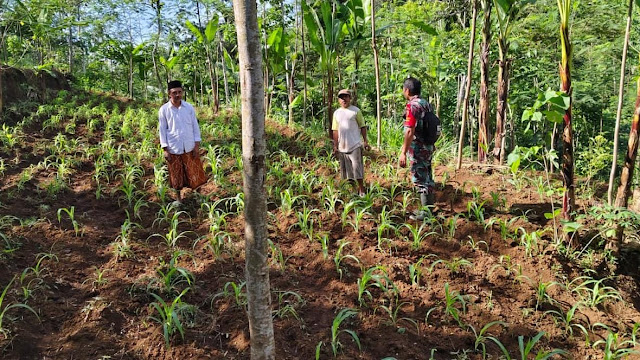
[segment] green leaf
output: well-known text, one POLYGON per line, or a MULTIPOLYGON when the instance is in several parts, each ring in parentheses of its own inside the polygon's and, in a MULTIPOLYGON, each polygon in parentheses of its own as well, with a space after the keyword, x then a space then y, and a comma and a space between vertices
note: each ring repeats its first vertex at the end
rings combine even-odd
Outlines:
POLYGON ((205 35, 208 42, 212 42, 214 39, 219 26, 219 19, 218 15, 214 15, 213 17, 208 23, 205 30, 205 35))
POLYGON ((513 152, 508 155, 507 162, 507 164, 510 166, 511 172, 515 174, 518 170, 521 162, 521 158, 519 154, 513 152))
POLYGON ((188 20, 187 20, 185 24, 186 24, 187 28, 196 36, 198 43, 202 43, 203 41, 203 36, 199 29, 193 24, 188 20))
POLYGON ((563 119, 564 113, 560 113, 556 111, 551 110, 549 111, 543 111, 544 114, 548 120, 554 123, 562 123, 563 121, 563 119))
POLYGON ((560 207, 559 209, 557 209, 552 213, 545 213, 544 216, 547 220, 552 219, 560 215, 561 211, 560 207))
POLYGON ((416 27, 430 35, 435 36, 439 35, 438 34, 435 28, 428 24, 422 21, 418 20, 410 20, 412 21, 408 21, 408 23, 416 27))
POLYGON ((575 232, 580 228, 583 226, 580 223, 567 221, 561 221, 562 225, 563 225, 562 228, 565 233, 571 233, 575 232))

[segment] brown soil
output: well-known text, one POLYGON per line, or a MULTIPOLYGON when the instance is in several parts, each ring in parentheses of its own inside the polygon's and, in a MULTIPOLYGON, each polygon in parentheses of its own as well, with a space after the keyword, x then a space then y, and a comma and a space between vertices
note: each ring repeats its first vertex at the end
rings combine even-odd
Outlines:
MULTIPOLYGON (((178 243, 178 247, 193 254, 180 258, 180 264, 194 275, 195 282, 182 300, 194 306, 191 316, 184 319, 185 337, 172 336, 170 349, 165 346, 161 327, 149 316, 157 316, 150 304, 155 301, 152 292, 171 300, 154 281, 163 259, 167 263, 172 251, 160 240, 148 237, 165 229, 153 224, 158 205, 144 209, 132 242, 133 257, 116 259, 113 254, 113 243, 126 216, 125 207, 112 192, 119 184, 111 184, 98 201, 91 163, 77 165, 67 190, 56 197, 47 196, 42 186, 52 179, 52 171, 40 170, 21 190, 18 186, 20 172, 46 156, 39 148, 53 137, 34 130, 16 152, 0 152, 7 166, 0 187, 0 216, 12 215, 24 223, 6 218, 5 236, 20 245, 17 250, 0 256, 0 286, 4 287, 17 275, 28 269, 23 279, 17 278, 0 308, 23 301, 23 287, 33 291, 26 303, 38 313, 39 319, 24 308, 9 309, 1 325, 7 332, 0 335, 2 359, 249 359, 249 334, 245 307, 237 305, 234 298, 220 295, 230 281, 240 285, 244 277, 243 215, 229 216, 226 227, 232 243, 218 258, 197 238, 208 235, 208 223, 192 197, 185 207, 192 219, 180 229, 194 231, 178 243), (66 215, 59 223, 56 209, 73 207, 83 234, 76 234, 66 215), (42 260, 42 271, 37 277, 33 270, 42 253, 56 256, 42 260), (96 268, 104 272, 105 284, 96 282, 96 268)), ((316 346, 322 340, 321 359, 332 358, 330 328, 337 311, 347 308, 359 309, 359 314, 348 319, 340 328, 355 330, 361 342, 361 351, 345 332, 339 338, 343 345, 337 359, 428 359, 433 348, 435 359, 464 358, 481 359, 481 354, 473 351, 475 338, 472 331, 463 328, 444 312, 445 285, 466 297, 467 309, 460 320, 478 330, 489 322, 499 320, 508 324, 508 328, 494 327, 488 333, 500 339, 513 356, 518 358, 518 336, 529 338, 544 330, 547 334, 536 349, 564 348, 574 359, 601 359, 603 353, 586 345, 578 330, 569 338, 545 311, 566 309, 577 301, 577 294, 551 287, 548 294, 558 302, 553 304, 542 303, 537 311, 534 288, 519 274, 537 282, 566 281, 581 275, 583 270, 558 254, 546 232, 535 256, 529 257, 517 240, 504 241, 497 226, 484 227, 459 215, 454 239, 439 233, 430 236, 415 250, 403 239, 394 236, 382 250, 377 247, 377 220, 366 215, 358 233, 349 226, 342 228, 339 215, 320 214, 324 229, 330 229, 329 259, 324 259, 319 241, 310 241, 297 229, 295 214, 285 215, 275 204, 269 204, 269 237, 281 250, 286 261, 283 268, 273 263, 270 272, 274 310, 291 305, 297 313, 274 318, 278 359, 314 359, 316 346), (377 288, 371 288, 372 298, 361 307, 357 300, 357 283, 362 271, 376 265, 384 266, 398 290, 397 302, 377 288), (347 258, 340 277, 332 259, 341 239, 351 242, 344 252, 357 256, 361 265, 347 258), (423 276, 418 284, 412 285, 408 268, 423 257, 423 276), (455 272, 443 263, 435 263, 433 254, 450 265, 456 258, 469 260, 473 265, 455 272), (395 324, 383 308, 391 305, 400 306, 395 324), (298 303, 294 296, 284 294, 280 303, 277 295, 292 290, 304 300, 298 303)), ((487 215, 507 220, 520 216, 510 227, 531 231, 552 225, 543 215, 551 210, 531 186, 517 192, 497 168, 469 167, 457 172, 440 165, 436 170, 437 182, 448 176, 436 195, 442 221, 467 212, 467 202, 473 199, 472 187, 481 189, 488 206, 487 215), (494 191, 505 196, 506 207, 493 208, 489 194, 494 191)), ((628 264, 609 285, 618 288, 624 300, 581 310, 579 316, 581 325, 601 323, 623 332, 639 321, 638 268, 628 264)), ((278 124, 270 124, 268 131, 271 137, 284 136, 282 148, 293 156, 305 155, 294 144, 313 139, 278 124)), ((218 185, 210 181, 199 191, 212 199, 223 198, 218 185)), ((597 276, 607 276, 608 266, 597 255, 593 266, 597 276)), ((389 188, 395 179, 378 179, 369 174, 366 181, 389 188)), ((95 144, 100 138, 87 136, 82 124, 77 130, 80 140, 95 144)), ((387 203, 375 202, 372 213, 378 214, 384 205, 402 201, 399 196, 387 203)), ((308 205, 323 208, 317 188, 308 205)), ((500 353, 498 347, 488 341, 486 350, 496 358, 500 353)), ((607 335, 598 328, 591 335, 591 344, 607 335)), ((240 186, 240 174, 227 174, 229 181, 240 186)), ((147 164, 145 180, 153 177, 152 164, 147 164)), ((145 186, 150 201, 154 199, 152 186, 145 186)), ((316 172, 331 176, 329 169, 321 168, 316 172)), ((304 167, 311 169, 313 161, 304 161, 304 167)), ((398 177, 406 177, 406 170, 400 170, 398 177)), ((408 237, 408 230, 402 227, 401 233, 408 237)), ((406 218, 396 221, 415 224, 406 218)), ((377 161, 391 161, 379 155, 377 161)))

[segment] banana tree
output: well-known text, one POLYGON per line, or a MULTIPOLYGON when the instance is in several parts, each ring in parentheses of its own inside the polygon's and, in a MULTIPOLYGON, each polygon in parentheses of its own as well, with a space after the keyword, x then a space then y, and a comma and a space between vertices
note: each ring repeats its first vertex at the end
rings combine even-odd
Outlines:
MULTIPOLYGON (((637 155, 639 141, 640 119, 640 76, 637 81, 637 95, 635 105, 635 110, 631 124, 631 128, 629 136, 627 153, 625 159, 625 164, 622 170, 620 184, 617 193, 615 204, 616 207, 627 207, 628 203, 637 155)), ((615 246, 616 251, 621 243, 623 232, 621 227, 618 227, 617 232, 617 243, 615 246)))
POLYGON ((478 162, 482 163, 486 162, 486 158, 489 141, 488 140, 488 133, 487 124, 490 116, 489 95, 489 57, 491 37, 491 16, 492 0, 480 0, 481 6, 484 16, 483 15, 482 42, 480 52, 480 97, 479 101, 478 134, 478 162))
MULTIPOLYGON (((572 222, 575 209, 574 159, 573 142, 572 117, 572 88, 571 79, 573 52, 572 46, 570 40, 570 22, 571 0, 557 0, 560 17, 560 25, 559 30, 560 34, 562 58, 559 66, 559 70, 561 83, 561 91, 565 93, 569 98, 569 104, 563 117, 564 126, 562 142, 563 142, 562 173, 564 189, 562 215, 565 221, 572 222)), ((567 231, 565 233, 565 240, 569 246, 576 246, 577 238, 567 231)))
POLYGON ((128 95, 132 100, 134 97, 134 88, 133 86, 135 65, 146 61, 142 53, 143 48, 145 47, 146 43, 142 43, 134 47, 132 43, 120 40, 111 39, 104 43, 103 51, 104 55, 109 59, 117 61, 126 67, 127 71, 127 83, 128 95))
POLYGON ((321 2, 319 14, 317 10, 308 6, 304 0, 300 4, 302 4, 304 21, 308 31, 308 36, 311 47, 317 52, 320 57, 320 67, 323 72, 323 81, 327 90, 326 99, 326 113, 325 128, 329 133, 331 122, 334 85, 334 73, 336 66, 336 61, 338 53, 337 48, 341 44, 344 37, 343 28, 345 22, 344 18, 347 11, 344 5, 334 0, 321 2))
POLYGON ((219 19, 217 15, 214 15, 209 21, 206 26, 204 33, 201 32, 195 25, 188 21, 186 23, 187 28, 194 34, 198 43, 202 45, 207 58, 207 64, 209 72, 210 82, 214 107, 214 112, 218 113, 219 107, 219 95, 215 65, 212 54, 213 50, 212 48, 219 25, 219 19))

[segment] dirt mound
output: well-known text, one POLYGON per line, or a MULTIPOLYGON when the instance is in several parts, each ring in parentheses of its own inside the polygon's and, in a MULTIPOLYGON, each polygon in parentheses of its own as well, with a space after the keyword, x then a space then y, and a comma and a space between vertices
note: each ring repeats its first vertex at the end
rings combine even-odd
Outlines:
POLYGON ((15 103, 26 101, 34 101, 39 102, 43 100, 47 92, 62 90, 70 90, 69 82, 66 76, 57 70, 42 70, 36 71, 29 69, 22 69, 3 66, 0 71, 3 98, 4 105, 9 105, 15 103))

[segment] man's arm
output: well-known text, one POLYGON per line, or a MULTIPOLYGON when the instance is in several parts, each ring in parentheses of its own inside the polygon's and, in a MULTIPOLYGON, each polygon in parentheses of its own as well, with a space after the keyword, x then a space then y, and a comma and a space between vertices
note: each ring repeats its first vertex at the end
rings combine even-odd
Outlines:
POLYGON ((414 137, 415 131, 415 127, 407 127, 405 133, 403 144, 401 148, 401 151, 399 159, 399 164, 402 168, 406 166, 406 152, 407 152, 414 137))
POLYGON ((170 155, 168 148, 167 135, 167 130, 168 126, 167 121, 163 113, 161 108, 158 113, 158 120, 159 118, 158 126, 160 145, 163 150, 163 152, 165 159, 169 159, 170 155))
POLYGON ((338 151, 338 130, 332 130, 333 145, 333 149, 334 153, 337 153, 338 151))
POLYGON ((365 149, 369 150, 370 148, 370 146, 368 142, 367 133, 367 128, 368 127, 364 126, 360 128, 361 133, 364 143, 364 145, 365 149))
POLYGON ((193 152, 194 155, 198 156, 199 154, 199 146, 201 139, 201 134, 196 116, 195 115, 195 110, 196 109, 192 108, 193 114, 194 124, 193 128, 195 145, 193 152))

